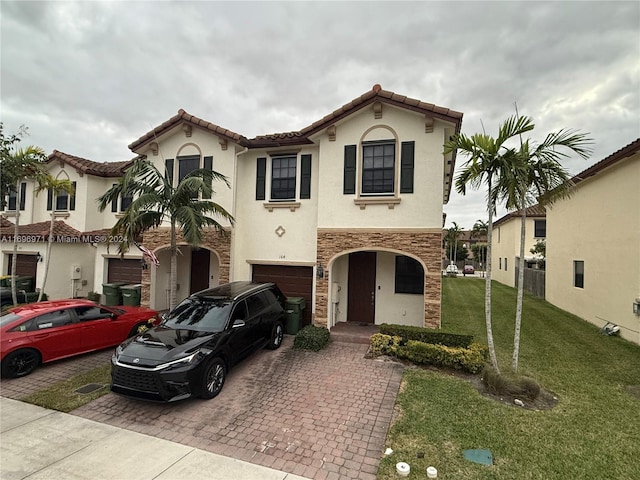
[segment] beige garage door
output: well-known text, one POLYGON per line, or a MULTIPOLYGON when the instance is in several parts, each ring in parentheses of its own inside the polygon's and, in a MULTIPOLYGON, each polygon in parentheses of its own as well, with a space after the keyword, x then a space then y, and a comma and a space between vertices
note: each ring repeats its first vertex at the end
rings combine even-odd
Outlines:
POLYGON ((273 265, 253 265, 253 273, 252 280, 258 282, 272 282, 276 284, 287 297, 302 297, 305 299, 306 307, 303 314, 302 322, 302 326, 312 323, 311 322, 313 275, 313 267, 273 265))

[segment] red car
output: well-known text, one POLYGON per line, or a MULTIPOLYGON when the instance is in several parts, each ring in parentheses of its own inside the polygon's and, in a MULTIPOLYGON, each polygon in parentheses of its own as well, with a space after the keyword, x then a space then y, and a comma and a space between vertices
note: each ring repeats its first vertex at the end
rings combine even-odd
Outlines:
POLYGON ((88 300, 75 299, 42 302, 16 307, 0 317, 0 352, 2 377, 20 377, 31 373, 39 364, 109 347, 117 346, 127 338, 137 333, 139 327, 146 324, 150 321, 155 324, 159 318, 158 312, 149 308, 128 306, 108 307, 88 300))

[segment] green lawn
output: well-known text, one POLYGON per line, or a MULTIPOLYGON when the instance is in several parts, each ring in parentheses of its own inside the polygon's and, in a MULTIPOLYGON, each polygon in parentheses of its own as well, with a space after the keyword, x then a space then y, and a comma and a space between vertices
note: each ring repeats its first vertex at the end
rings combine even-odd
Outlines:
MULTIPOLYGON (((457 479, 640 479, 640 400, 629 393, 627 386, 640 385, 640 347, 618 338, 599 335, 599 329, 539 299, 525 295, 520 356, 520 372, 529 375, 558 397, 559 403, 550 411, 531 411, 498 403, 482 396, 468 383, 451 375, 418 369, 407 369, 397 403, 399 417, 388 433, 387 444, 395 453, 382 460, 378 479, 396 479, 395 464, 403 460, 411 465, 411 478, 426 478, 426 466, 433 465, 439 470, 438 478, 457 479), (463 460, 462 449, 487 448, 494 454, 494 466, 485 466, 463 460), (424 458, 417 458, 417 452, 424 452, 424 458)), ((463 278, 443 278, 442 321, 444 330, 475 335, 478 340, 486 342, 484 319, 484 280, 463 278)), ((493 282, 493 332, 501 368, 506 371, 511 363, 516 290, 493 282)))

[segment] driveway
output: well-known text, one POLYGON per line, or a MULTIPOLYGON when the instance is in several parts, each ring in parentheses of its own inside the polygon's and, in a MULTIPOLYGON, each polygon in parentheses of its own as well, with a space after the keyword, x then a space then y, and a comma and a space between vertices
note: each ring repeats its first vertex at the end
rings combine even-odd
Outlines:
MULTIPOLYGON (((333 342, 321 352, 296 351, 291 348, 293 337, 287 335, 281 349, 274 351, 261 350, 233 369, 221 394, 211 401, 193 399, 173 404, 154 404, 108 394, 72 412, 78 416, 272 468, 314 479, 374 479, 382 453, 402 375, 402 367, 398 364, 366 359, 367 345, 333 342)), ((3 380, 2 395, 9 396, 3 380)), ((12 392, 17 380, 10 380, 12 392)), ((102 352, 92 356, 109 356, 102 352)), ((84 356, 78 360, 88 362, 84 356)), ((44 368, 31 375, 38 375, 44 368)))

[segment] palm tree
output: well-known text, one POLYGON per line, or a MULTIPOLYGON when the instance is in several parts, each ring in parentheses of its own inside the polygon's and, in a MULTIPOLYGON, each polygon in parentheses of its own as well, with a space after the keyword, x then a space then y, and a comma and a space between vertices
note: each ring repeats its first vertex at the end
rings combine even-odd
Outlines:
POLYGON ((33 146, 27 146, 27 147, 14 150, 10 148, 3 149, 2 156, 2 175, 12 180, 13 185, 12 189, 18 197, 16 203, 13 246, 11 276, 11 284, 13 305, 17 305, 17 293, 16 282, 18 247, 19 221, 20 215, 20 203, 19 199, 23 180, 28 179, 33 179, 37 181, 41 178, 44 173, 44 166, 46 158, 44 150, 39 147, 33 146))
POLYGON ((458 242, 462 229, 456 222, 452 222, 453 226, 448 229, 447 237, 449 242, 450 257, 450 264, 455 263, 457 266, 457 248, 458 242))
POLYGON ((138 159, 126 172, 119 182, 97 199, 101 213, 113 201, 123 196, 131 196, 135 198, 111 230, 111 236, 120 236, 124 239, 117 249, 121 255, 147 230, 158 227, 165 221, 170 222, 170 251, 171 255, 170 278, 170 295, 169 308, 173 309, 176 305, 177 275, 177 228, 181 230, 183 236, 189 245, 196 246, 201 245, 204 227, 212 227, 219 232, 225 233, 222 225, 209 215, 228 220, 233 224, 234 218, 222 206, 208 199, 214 194, 213 181, 221 181, 230 186, 226 177, 212 170, 200 169, 193 171, 186 176, 174 187, 167 173, 163 174, 147 159, 138 159))
MULTIPOLYGON (((475 223, 471 232, 471 236, 475 238, 487 238, 488 223, 479 219, 475 223)), ((485 266, 486 270, 486 264, 484 261, 484 249, 480 249, 480 260, 481 264, 485 266)))
POLYGON ((470 137, 463 134, 457 134, 448 142, 444 146, 444 153, 447 154, 459 150, 461 154, 469 157, 456 179, 456 191, 462 195, 466 193, 467 184, 476 189, 485 184, 487 189, 487 208, 488 214, 486 271, 485 288, 485 315, 487 335, 487 340, 492 366, 499 372, 492 332, 491 317, 491 254, 493 214, 499 197, 496 193, 500 179, 510 167, 516 154, 515 150, 505 145, 507 141, 534 128, 533 122, 527 117, 512 116, 499 126, 498 135, 495 139, 485 133, 474 135, 470 137))
POLYGON ((520 244, 517 299, 512 367, 513 371, 517 372, 518 366, 524 284, 524 261, 526 213, 528 207, 533 205, 536 200, 542 205, 551 205, 557 200, 569 196, 572 184, 569 172, 559 163, 572 152, 587 160, 591 153, 590 145, 593 141, 584 134, 569 130, 561 130, 548 134, 543 142, 537 146, 528 140, 522 142, 516 158, 516 163, 510 172, 502 177, 502 193, 506 200, 507 208, 519 209, 521 214, 520 244))
MULTIPOLYGON (((55 179, 49 174, 45 174, 40 180, 35 192, 37 194, 44 190, 51 190, 53 198, 56 198, 58 194, 65 192, 69 195, 73 195, 75 193, 72 182, 68 179, 55 179)), ((53 233, 55 221, 55 209, 52 207, 48 241, 46 253, 46 258, 43 282, 38 297, 38 303, 42 300, 43 293, 45 289, 49 269, 53 239, 53 233)))

